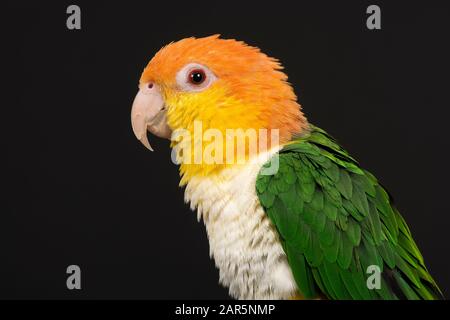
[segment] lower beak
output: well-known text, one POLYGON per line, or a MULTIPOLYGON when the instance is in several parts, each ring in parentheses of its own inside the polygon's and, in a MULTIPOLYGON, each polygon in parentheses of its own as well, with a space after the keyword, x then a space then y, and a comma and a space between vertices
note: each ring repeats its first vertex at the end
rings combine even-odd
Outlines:
POLYGON ((153 134, 159 137, 170 139, 172 131, 167 124, 166 117, 166 108, 159 87, 153 83, 145 83, 140 86, 140 89, 134 100, 131 112, 131 122, 133 131, 138 140, 140 140, 142 144, 150 150, 153 151, 147 137, 147 131, 149 131, 153 134))

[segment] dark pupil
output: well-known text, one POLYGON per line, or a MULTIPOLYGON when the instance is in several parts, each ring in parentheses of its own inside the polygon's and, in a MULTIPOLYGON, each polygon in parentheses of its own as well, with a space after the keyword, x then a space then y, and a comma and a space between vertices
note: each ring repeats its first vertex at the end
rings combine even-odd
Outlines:
POLYGON ((200 72, 193 72, 191 75, 191 81, 194 83, 198 83, 196 84, 203 82, 204 78, 204 75, 200 72))

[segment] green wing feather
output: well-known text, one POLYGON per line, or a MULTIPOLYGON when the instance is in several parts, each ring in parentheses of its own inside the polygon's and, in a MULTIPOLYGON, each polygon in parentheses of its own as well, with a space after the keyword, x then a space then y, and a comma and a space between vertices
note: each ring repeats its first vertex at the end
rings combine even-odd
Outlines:
POLYGON ((295 279, 301 293, 307 298, 315 298, 324 294, 330 299, 440 299, 443 295, 426 268, 421 254, 415 243, 405 222, 395 207, 391 198, 374 176, 359 167, 358 163, 324 131, 312 125, 310 133, 287 144, 279 153, 279 169, 275 175, 258 174, 256 185, 256 190, 261 204, 277 229, 295 279), (366 283, 369 276, 366 269, 372 265, 378 266, 382 272, 380 289, 369 289, 366 283))

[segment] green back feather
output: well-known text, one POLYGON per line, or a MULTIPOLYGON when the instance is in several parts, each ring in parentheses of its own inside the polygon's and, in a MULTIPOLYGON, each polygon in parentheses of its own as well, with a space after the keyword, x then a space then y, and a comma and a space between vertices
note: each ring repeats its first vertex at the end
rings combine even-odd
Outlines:
POLYGON ((321 293, 332 299, 436 299, 443 298, 441 292, 426 268, 421 254, 415 243, 405 222, 394 206, 390 197, 374 176, 359 167, 358 163, 324 131, 311 125, 311 132, 287 144, 279 153, 279 171, 273 175, 257 175, 256 188, 261 204, 278 231, 296 282, 302 294, 307 298, 317 298, 321 293), (381 289, 368 289, 366 282, 368 277, 367 268, 372 265, 378 266, 382 272, 381 289))

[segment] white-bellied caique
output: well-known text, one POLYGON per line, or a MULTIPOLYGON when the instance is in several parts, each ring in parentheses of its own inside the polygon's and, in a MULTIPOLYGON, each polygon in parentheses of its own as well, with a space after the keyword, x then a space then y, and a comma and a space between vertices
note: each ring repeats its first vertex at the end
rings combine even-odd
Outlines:
POLYGON ((263 53, 257 48, 232 39, 223 39, 215 35, 203 38, 186 38, 163 47, 150 61, 141 75, 138 93, 134 101, 131 114, 133 131, 139 140, 151 150, 146 131, 170 140, 180 168, 181 186, 185 186, 185 199, 204 221, 210 245, 210 253, 219 270, 221 284, 228 287, 231 297, 242 299, 440 299, 441 292, 431 276, 404 220, 394 205, 391 197, 374 176, 364 169, 326 132, 308 122, 279 62, 263 53), (259 144, 268 146, 255 151, 245 144, 244 148, 235 147, 237 135, 230 138, 229 130, 248 132, 255 129, 259 134, 245 136, 245 142, 255 138, 259 144), (228 161, 229 152, 240 153, 235 158, 245 161, 228 161), (195 133, 196 122, 204 134, 195 133), (379 278, 368 279, 377 271, 379 278), (206 159, 204 154, 209 154, 213 161, 206 159))

